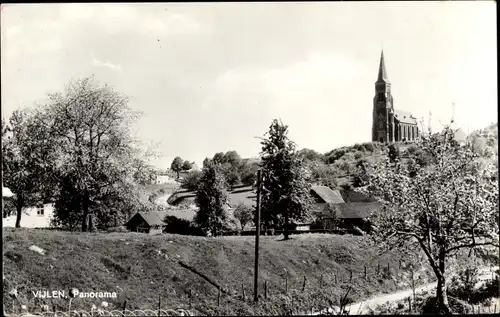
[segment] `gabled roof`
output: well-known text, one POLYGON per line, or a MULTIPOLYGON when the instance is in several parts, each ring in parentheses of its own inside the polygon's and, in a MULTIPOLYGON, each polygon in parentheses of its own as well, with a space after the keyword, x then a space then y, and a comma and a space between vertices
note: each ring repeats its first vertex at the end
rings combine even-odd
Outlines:
POLYGON ((341 194, 340 194, 339 190, 333 190, 326 186, 313 186, 312 185, 311 190, 313 192, 322 199, 324 203, 335 204, 342 204, 345 202, 344 201, 341 194))
POLYGON ((416 118, 412 116, 412 114, 408 112, 395 109, 394 110, 394 116, 398 121, 402 123, 413 124, 417 124, 416 118))
POLYGON ((164 225, 164 221, 163 221, 166 215, 166 211, 138 211, 129 221, 131 220, 138 215, 143 218, 146 223, 151 226, 158 225, 164 225))
POLYGON ((188 209, 176 210, 178 209, 169 209, 171 210, 159 211, 140 211, 135 214, 129 221, 138 215, 143 218, 146 223, 150 226, 165 225, 164 220, 166 216, 174 216, 177 218, 186 220, 191 221, 193 220, 195 215, 195 211, 188 209))
POLYGON ((360 202, 356 203, 348 203, 339 205, 340 209, 340 213, 339 218, 344 219, 363 219, 369 217, 371 213, 379 212, 380 208, 380 204, 377 202, 360 202))

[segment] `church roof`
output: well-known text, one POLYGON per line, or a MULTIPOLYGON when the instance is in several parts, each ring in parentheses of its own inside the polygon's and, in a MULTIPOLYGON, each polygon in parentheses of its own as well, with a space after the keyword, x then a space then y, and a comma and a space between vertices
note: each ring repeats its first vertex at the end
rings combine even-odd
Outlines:
POLYGON ((388 77, 385 65, 385 63, 383 51, 382 50, 380 60, 378 76, 377 82, 381 82, 390 83, 388 77))
POLYGON ((412 116, 412 114, 408 112, 395 109, 394 110, 394 116, 398 121, 402 123, 413 124, 417 124, 416 118, 412 116))

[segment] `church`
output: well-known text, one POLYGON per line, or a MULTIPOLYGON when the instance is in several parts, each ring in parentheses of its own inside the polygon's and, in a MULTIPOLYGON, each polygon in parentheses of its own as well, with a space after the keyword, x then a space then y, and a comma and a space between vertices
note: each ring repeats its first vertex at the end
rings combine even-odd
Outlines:
POLYGON ((391 84, 388 78, 384 58, 383 51, 382 51, 379 65, 378 78, 375 84, 375 96, 373 102, 373 114, 372 141, 377 142, 391 142, 412 141, 419 137, 420 133, 417 124, 416 118, 411 114, 394 108, 394 101, 391 92, 391 84))

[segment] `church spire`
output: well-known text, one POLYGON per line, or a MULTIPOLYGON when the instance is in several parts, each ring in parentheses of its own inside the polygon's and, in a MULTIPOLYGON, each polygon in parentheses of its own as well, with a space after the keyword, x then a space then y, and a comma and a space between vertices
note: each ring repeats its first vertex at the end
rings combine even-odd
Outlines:
POLYGON ((383 51, 382 49, 381 55, 379 67, 378 77, 377 82, 381 82, 390 83, 388 78, 386 69, 385 64, 383 51))

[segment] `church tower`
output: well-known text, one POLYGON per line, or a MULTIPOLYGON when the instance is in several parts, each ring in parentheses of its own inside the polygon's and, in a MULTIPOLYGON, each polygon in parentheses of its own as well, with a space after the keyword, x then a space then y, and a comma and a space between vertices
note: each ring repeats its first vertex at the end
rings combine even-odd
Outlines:
POLYGON ((383 51, 381 53, 378 76, 375 86, 375 96, 373 102, 373 116, 372 137, 372 141, 385 142, 394 142, 394 113, 393 100, 391 92, 391 84, 388 78, 383 51))

